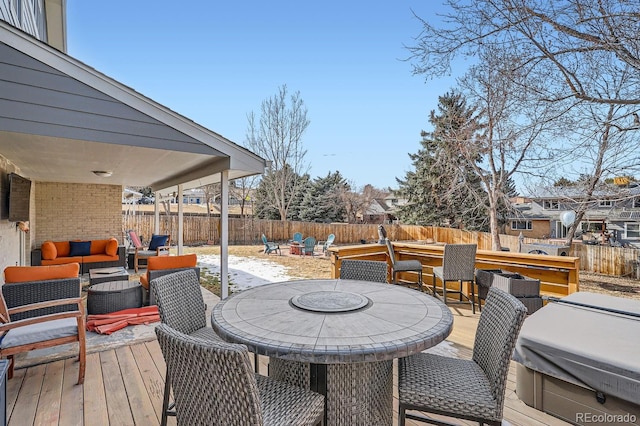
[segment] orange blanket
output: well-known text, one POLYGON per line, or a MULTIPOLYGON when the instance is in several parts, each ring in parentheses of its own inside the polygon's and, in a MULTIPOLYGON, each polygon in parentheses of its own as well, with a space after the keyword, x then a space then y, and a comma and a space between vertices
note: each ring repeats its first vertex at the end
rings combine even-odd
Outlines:
POLYGON ((87 322, 86 326, 88 331, 92 331, 101 334, 110 334, 129 325, 149 324, 150 323, 160 321, 157 305, 138 308, 127 309, 105 314, 96 314, 87 316, 87 322))

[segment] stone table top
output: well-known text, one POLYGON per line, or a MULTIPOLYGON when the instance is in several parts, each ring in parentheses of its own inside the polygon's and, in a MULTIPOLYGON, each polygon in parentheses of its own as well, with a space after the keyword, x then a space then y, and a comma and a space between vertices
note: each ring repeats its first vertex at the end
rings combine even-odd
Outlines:
POLYGON ((301 280, 267 284, 237 293, 215 305, 211 317, 212 327, 223 338, 228 341, 247 345, 249 349, 263 355, 298 361, 323 364, 379 361, 408 356, 422 351, 439 343, 450 334, 453 324, 453 318, 448 308, 436 298, 418 291, 394 285, 363 281, 330 279, 326 280, 301 280))

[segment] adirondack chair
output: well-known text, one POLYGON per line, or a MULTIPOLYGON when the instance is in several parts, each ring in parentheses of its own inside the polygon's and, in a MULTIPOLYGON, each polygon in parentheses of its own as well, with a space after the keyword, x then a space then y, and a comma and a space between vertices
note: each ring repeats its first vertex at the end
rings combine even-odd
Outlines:
POLYGON ((277 243, 268 241, 266 236, 262 233, 262 241, 264 244, 264 252, 265 254, 269 254, 272 252, 274 252, 280 255, 281 255, 280 247, 277 243))
POLYGON ((309 255, 313 256, 316 243, 316 239, 313 237, 308 237, 304 239, 303 244, 304 244, 301 249, 301 255, 309 255))
POLYGON ((330 247, 333 243, 335 239, 335 235, 332 233, 333 234, 329 234, 326 241, 319 241, 318 244, 321 245, 322 245, 322 252, 326 254, 328 247, 330 247))
POLYGON ((299 232, 295 232, 291 241, 289 242, 292 243, 297 243, 302 245, 303 241, 303 234, 299 232))

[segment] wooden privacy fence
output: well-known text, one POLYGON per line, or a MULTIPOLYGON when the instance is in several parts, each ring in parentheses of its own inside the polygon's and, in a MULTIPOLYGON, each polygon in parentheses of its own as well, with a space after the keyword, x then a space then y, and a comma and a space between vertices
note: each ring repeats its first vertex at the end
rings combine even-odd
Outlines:
MULTIPOLYGON (((476 256, 476 269, 499 269, 520 274, 531 278, 540 280, 541 285, 540 289, 542 294, 562 297, 577 291, 579 287, 579 258, 567 256, 551 256, 536 254, 504 252, 485 250, 478 250, 476 256)), ((403 243, 397 242, 393 244, 395 257, 399 260, 418 260, 422 265, 422 273, 424 285, 431 287, 434 266, 442 266, 444 245, 403 243)), ((379 260, 389 262, 386 245, 378 244, 361 245, 329 248, 332 266, 332 278, 338 278, 342 259, 379 260)), ((400 282, 417 282, 417 272, 405 272, 397 274, 400 282)), ((471 290, 467 282, 463 288, 464 293, 470 295, 471 290)))
MULTIPOLYGON (((376 243, 378 239, 378 224, 315 223, 256 219, 252 218, 229 218, 229 244, 234 245, 261 244, 260 236, 264 233, 270 241, 282 243, 289 241, 295 232, 301 232, 304 237, 311 236, 324 241, 331 232, 335 235, 335 244, 339 246, 366 243, 376 243)), ((618 276, 635 275, 637 270, 640 251, 636 249, 603 246, 585 245, 577 243, 572 245, 570 255, 580 258, 580 270, 618 276)), ((476 243, 479 250, 492 250, 490 233, 424 226, 391 224, 384 226, 389 239, 396 242, 407 241, 423 243, 476 243)), ((219 244, 219 217, 213 216, 185 214, 183 219, 183 240, 185 245, 219 244)), ((123 214, 123 231, 134 229, 148 241, 154 230, 154 214, 141 214, 131 215, 123 214)), ((171 234, 171 241, 178 242, 177 233, 178 228, 177 215, 160 214, 160 233, 171 234)), ((500 235, 501 246, 516 254, 519 249, 518 236, 500 235)), ((547 243, 549 241, 525 238, 524 243, 547 243)))

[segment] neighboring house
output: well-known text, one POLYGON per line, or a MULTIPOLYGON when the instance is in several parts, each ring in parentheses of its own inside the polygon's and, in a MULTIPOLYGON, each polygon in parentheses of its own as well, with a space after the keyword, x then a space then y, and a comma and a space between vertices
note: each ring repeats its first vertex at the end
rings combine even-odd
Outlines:
POLYGON ((407 203, 407 199, 400 198, 392 191, 383 198, 378 198, 374 199, 364 213, 358 216, 363 223, 369 223, 390 224, 397 221, 397 217, 396 212, 397 208, 407 203))
MULTIPOLYGON (((613 243, 640 247, 640 186, 631 186, 623 188, 613 187, 598 192, 597 196, 599 200, 590 203, 579 226, 576 237, 581 237, 586 242, 603 243, 613 243)), ((562 222, 562 214, 568 211, 576 211, 582 197, 570 189, 563 192, 558 191, 526 199, 517 199, 511 201, 517 213, 510 216, 505 233, 509 235, 518 235, 522 233, 523 237, 538 238, 554 238, 561 239, 566 237, 568 229, 562 222)))
MULTIPOLYGON (((265 160, 237 144, 152 100, 66 54, 66 0, 0 0, 0 271, 8 265, 27 264, 30 251, 46 240, 94 239, 115 236, 123 243, 122 216, 122 199, 124 186, 149 187, 157 194, 176 193, 219 181, 226 190, 230 180, 262 173, 267 164, 265 160), (11 207, 6 200, 10 191, 9 173, 25 177, 29 185, 23 194, 29 201, 25 210, 30 225, 28 235, 9 218, 11 207)), ((221 222, 226 223, 228 209, 224 203, 221 222)), ((221 241, 222 253, 227 253, 227 241, 221 241)), ((180 223, 176 239, 181 251, 180 223)), ((223 289, 226 289, 227 274, 223 273, 223 289)))
POLYGON ((385 224, 392 223, 390 222, 396 218, 392 215, 390 207, 386 203, 384 199, 373 199, 364 212, 360 215, 360 219, 362 223, 374 224, 385 224))

